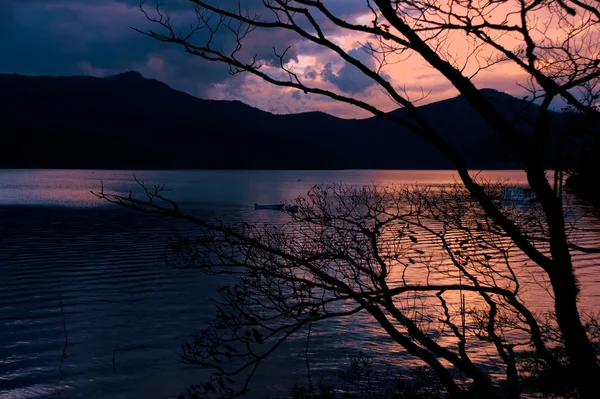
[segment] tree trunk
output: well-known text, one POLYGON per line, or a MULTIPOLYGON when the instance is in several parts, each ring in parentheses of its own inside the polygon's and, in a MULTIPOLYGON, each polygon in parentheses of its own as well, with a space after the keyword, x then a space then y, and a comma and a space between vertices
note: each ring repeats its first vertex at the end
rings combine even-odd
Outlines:
POLYGON ((600 370, 595 353, 581 321, 577 305, 577 297, 578 289, 576 279, 573 273, 570 258, 563 262, 555 258, 556 270, 549 274, 554 293, 556 318, 565 344, 565 348, 572 368, 576 384, 580 397, 588 399, 598 398, 598 378, 600 378, 600 370))
POLYGON ((535 193, 540 196, 540 201, 546 216, 550 240, 551 262, 545 269, 550 279, 554 295, 554 303, 557 321, 562 335, 570 365, 573 371, 577 388, 581 398, 598 398, 598 392, 597 381, 600 377, 600 367, 590 341, 581 320, 577 305, 577 298, 579 290, 568 246, 561 198, 552 189, 542 168, 527 170, 528 180, 535 193))

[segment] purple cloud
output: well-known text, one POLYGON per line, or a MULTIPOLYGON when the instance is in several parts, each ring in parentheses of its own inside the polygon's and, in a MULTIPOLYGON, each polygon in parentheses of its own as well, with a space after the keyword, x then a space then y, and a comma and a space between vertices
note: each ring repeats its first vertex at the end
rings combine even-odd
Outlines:
MULTIPOLYGON (((0 36, 7 39, 0 41, 0 73, 20 73, 34 75, 83 75, 106 76, 133 69, 141 72, 144 76, 160 80, 175 88, 203 98, 237 98, 264 109, 271 109, 304 111, 322 109, 342 115, 354 115, 355 110, 316 96, 308 96, 300 92, 278 91, 247 75, 230 76, 228 66, 209 62, 185 53, 182 48, 153 40, 134 31, 130 27, 145 29, 151 26, 139 10, 139 0, 0 0, 0 36)), ((343 62, 332 52, 307 41, 291 31, 257 29, 247 39, 238 55, 241 60, 248 60, 255 56, 267 65, 265 69, 275 73, 278 62, 273 47, 280 53, 289 46, 286 61, 294 61, 301 76, 311 85, 333 87, 357 97, 368 96, 369 100, 380 101, 373 81, 350 64, 343 62), (307 58, 315 65, 306 66, 307 58)), ((197 17, 189 0, 163 0, 163 10, 168 11, 176 28, 184 31, 197 17)), ((423 76, 421 80, 413 78, 423 72, 410 73, 391 66, 386 71, 397 79, 403 77, 405 81, 395 83, 409 88, 423 84, 426 89, 435 88, 435 95, 446 92, 443 81, 423 76)), ((369 11, 364 0, 328 0, 325 5, 335 14, 354 23, 357 17, 369 11)), ((351 43, 357 40, 367 41, 366 37, 346 37, 320 13, 314 15, 322 25, 323 32, 329 37, 351 43)), ((376 67, 375 60, 359 48, 348 52, 374 71, 376 67)), ((260 11, 261 0, 243 0, 242 4, 252 12, 260 11)), ((213 4, 226 8, 234 8, 238 0, 210 0, 213 4)), ((231 44, 225 31, 215 37, 215 46, 231 44)), ((206 38, 206 32, 198 32, 195 38, 201 44, 206 38)), ((147 0, 148 12, 154 12, 154 0, 147 0)), ((262 19, 273 18, 272 14, 262 9, 262 19)), ((490 82, 484 86, 495 84, 502 88, 503 82, 490 82)), ((390 76, 383 72, 382 77, 389 80, 390 76)))
MULTIPOLYGON (((341 90, 345 92, 353 94, 361 92, 375 84, 375 81, 366 75, 352 64, 345 62, 338 72, 334 72, 332 62, 327 62, 320 73, 322 79, 333 84, 341 90)), ((358 48, 349 51, 348 54, 373 70, 376 68, 376 60, 362 48, 358 48)), ((391 79, 389 75, 382 73, 381 76, 387 80, 391 79)))

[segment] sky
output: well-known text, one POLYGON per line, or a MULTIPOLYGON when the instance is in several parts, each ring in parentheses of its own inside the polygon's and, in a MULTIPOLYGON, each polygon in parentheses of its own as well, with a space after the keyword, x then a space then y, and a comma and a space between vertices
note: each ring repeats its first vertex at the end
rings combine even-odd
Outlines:
MULTIPOLYGON (((226 65, 209 62, 185 53, 173 44, 161 43, 134 31, 131 27, 143 29, 150 26, 139 9, 139 0, 0 0, 0 73, 16 73, 30 75, 85 75, 103 77, 131 70, 139 71, 143 76, 163 81, 174 88, 201 98, 221 100, 240 100, 248 104, 273 113, 295 113, 311 111, 321 111, 345 118, 361 118, 370 116, 366 111, 322 97, 294 90, 277 88, 247 74, 231 76, 226 65)), ((272 46, 280 50, 289 45, 290 63, 304 78, 318 86, 371 102, 387 111, 398 108, 382 91, 353 67, 334 55, 287 32, 255 31, 243 47, 247 54, 256 54, 262 59, 273 61, 272 46)), ((413 99, 419 99, 424 92, 429 94, 418 105, 455 96, 457 92, 449 83, 416 56, 395 64, 389 65, 380 73, 396 87, 401 88, 413 99)), ((484 71, 474 79, 479 88, 490 87, 518 96, 526 93, 517 83, 524 83, 524 76, 515 68, 499 65, 484 71)), ((360 47, 369 41, 368 37, 348 33, 329 27, 327 32, 344 50, 374 67, 374 62, 360 47)), ((325 3, 339 15, 350 21, 365 21, 369 16, 365 0, 329 0, 325 3)), ((176 24, 187 24, 195 15, 188 0, 161 0, 176 24)), ((218 0, 220 6, 233 0, 218 0)), ((242 0, 247 5, 256 0, 242 0)))

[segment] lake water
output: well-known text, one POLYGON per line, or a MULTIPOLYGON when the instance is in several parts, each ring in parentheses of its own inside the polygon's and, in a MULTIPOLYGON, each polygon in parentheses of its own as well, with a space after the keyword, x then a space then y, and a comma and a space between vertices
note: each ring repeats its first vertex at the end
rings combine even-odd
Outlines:
MULTIPOLYGON (((318 184, 343 183, 352 185, 381 184, 415 184, 444 185, 458 180, 454 171, 115 171, 71 170, 1 170, 0 175, 0 235, 7 235, 0 243, 0 398, 155 398, 174 397, 203 375, 203 370, 179 362, 180 345, 204 326, 214 313, 210 300, 218 281, 193 271, 169 269, 159 258, 168 237, 190 228, 173 221, 151 217, 122 209, 98 200, 89 191, 98 191, 103 183, 106 190, 122 193, 139 192, 133 177, 148 184, 165 184, 170 190, 167 195, 189 210, 205 216, 220 216, 236 221, 283 222, 288 215, 278 212, 254 211, 253 203, 268 204, 291 200, 318 184), (61 301, 68 340, 65 347, 61 301)), ((401 351, 364 318, 339 320, 313 329, 309 351, 314 373, 332 374, 362 349, 386 364, 398 364, 401 351)), ((251 387, 253 398, 269 393, 285 394, 294 382, 303 382, 306 374, 303 337, 297 337, 281 349, 261 369, 251 387)), ((582 288, 581 305, 588 311, 600 311, 600 267, 595 256, 578 254, 575 260, 582 288)), ((524 184, 525 178, 522 171, 492 171, 480 175, 490 180, 509 179, 511 183, 524 184)), ((598 236, 582 236, 583 243, 599 244, 598 236)), ((547 297, 539 296, 536 305, 541 308, 547 305, 547 297)), ((598 219, 590 218, 584 222, 595 226, 598 219)))

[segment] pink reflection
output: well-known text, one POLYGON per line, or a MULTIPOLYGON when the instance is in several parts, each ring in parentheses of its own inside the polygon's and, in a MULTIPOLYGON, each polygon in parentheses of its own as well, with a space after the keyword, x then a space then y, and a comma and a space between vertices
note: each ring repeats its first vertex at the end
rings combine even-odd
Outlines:
MULTIPOLYGON (((415 184, 424 185, 447 185, 456 183, 461 181, 456 170, 370 170, 365 172, 365 178, 369 178, 372 181, 386 184, 405 185, 411 185, 415 184)), ((471 171, 469 175, 477 181, 487 181, 492 182, 509 180, 511 184, 525 184, 527 180, 524 170, 487 170, 485 171, 471 171)))

